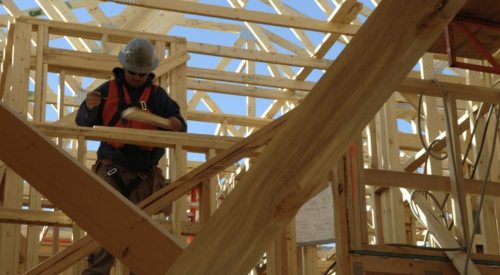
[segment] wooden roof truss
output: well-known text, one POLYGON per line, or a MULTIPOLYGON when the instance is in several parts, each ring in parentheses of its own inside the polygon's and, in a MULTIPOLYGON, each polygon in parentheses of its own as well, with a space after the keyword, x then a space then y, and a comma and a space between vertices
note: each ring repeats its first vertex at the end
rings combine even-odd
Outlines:
MULTIPOLYGON (((137 274, 318 274, 328 267, 320 262, 316 246, 296 247, 294 217, 301 205, 330 185, 334 199, 336 254, 326 262, 336 261, 335 274, 427 274, 496 274, 500 251, 498 205, 500 174, 495 156, 491 170, 487 171, 488 154, 480 154, 480 137, 486 132, 486 150, 489 154, 495 137, 494 123, 484 123, 490 106, 499 102, 499 92, 492 85, 498 77, 489 74, 455 70, 455 75, 436 73, 436 68, 443 70, 442 53, 427 53, 450 20, 460 11, 466 1, 410 1, 371 1, 378 6, 374 11, 355 1, 313 1, 324 12, 326 20, 311 18, 281 0, 259 0, 275 13, 247 10, 248 0, 228 0, 228 7, 204 4, 194 0, 143 0, 123 1, 63 0, 35 1, 39 7, 22 11, 14 0, 1 1, 10 15, 1 16, 0 40, 3 49, 0 82, 0 120, 5 130, 0 136, 0 274, 79 274, 84 266, 83 258, 101 244, 121 261, 114 272, 125 275, 129 267, 137 274), (214 135, 126 130, 106 127, 85 128, 72 126, 81 97, 111 77, 118 51, 133 37, 149 38, 161 59, 155 79, 180 104, 183 115, 190 121, 217 124, 214 135), (86 149, 86 140, 125 142, 170 148, 160 165, 172 183, 135 207, 87 169, 96 155, 86 149), (187 33, 186 38, 166 35, 176 26, 237 34, 236 39, 226 44, 198 42, 187 33), (225 107, 214 96, 218 94, 246 98, 246 116, 223 112, 225 107), (481 218, 481 229, 471 246, 471 234, 481 192, 481 183, 489 174, 481 218), (437 139, 432 154, 449 154, 445 161, 428 158, 429 150, 422 149, 418 128, 427 144, 437 139), (108 17, 101 7, 106 1, 127 5, 120 14, 108 17), (187 66, 199 55, 217 57, 208 67, 187 66), (290 42, 269 25, 289 28, 299 43, 290 42), (324 59, 337 41, 347 46, 335 59, 324 59), (430 231, 428 245, 445 250, 421 250, 410 247, 423 242, 430 231), (74 11, 84 9, 95 21, 82 24, 74 11), (207 161, 200 163, 187 160, 186 151, 205 155, 207 161), (263 115, 257 117, 258 98, 270 100, 263 115), (412 134, 398 131, 397 120, 413 125, 412 134), (454 216, 451 232, 443 222, 443 214, 454 216), (312 30, 325 36, 318 45, 309 35, 312 30), (54 48, 55 39, 65 39, 70 48, 54 48), (234 21, 193 19, 185 13, 234 21), (257 74, 257 64, 264 63, 270 75, 257 74), (468 142, 473 141, 472 153, 461 163, 468 142), (173 203, 175 208, 168 218, 159 213, 173 203), (318 81, 311 81, 313 70, 325 72, 318 81), (56 121, 46 121, 48 112, 55 112, 56 121), (443 208, 437 206, 447 195, 451 197, 443 208), (476 162, 475 178, 469 179, 476 162), (418 209, 418 215, 411 214, 410 208, 418 209), (411 69, 419 61, 419 72, 411 69), (190 244, 187 236, 196 236, 190 244), (470 258, 466 248, 472 247, 470 258)), ((462 61, 472 64, 485 63, 471 58, 462 61)))

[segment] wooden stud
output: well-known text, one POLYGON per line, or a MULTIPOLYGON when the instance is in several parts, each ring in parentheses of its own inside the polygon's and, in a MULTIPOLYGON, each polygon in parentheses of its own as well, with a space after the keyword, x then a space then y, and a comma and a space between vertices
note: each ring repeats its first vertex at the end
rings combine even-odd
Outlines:
POLYGON ((463 175, 461 161, 461 154, 457 121, 458 121, 456 109, 456 98, 451 94, 446 95, 446 101, 448 105, 448 112, 449 124, 447 124, 447 135, 449 139, 447 143, 447 150, 449 154, 448 160, 453 164, 449 166, 451 185, 451 196, 453 200, 454 214, 453 213, 455 233, 459 242, 466 246, 469 246, 470 234, 470 230, 468 226, 468 219, 465 201, 465 194, 463 184, 463 175))
POLYGON ((41 122, 46 120, 42 115, 45 108, 45 96, 46 92, 43 84, 47 77, 44 73, 43 58, 43 53, 44 47, 48 46, 48 28, 45 26, 40 26, 40 24, 37 28, 36 66, 35 71, 35 87, 34 120, 36 122, 41 122))
POLYGON ((10 76, 12 69, 12 63, 13 55, 12 50, 13 52, 14 39, 15 27, 16 25, 9 21, 8 26, 8 34, 4 52, 3 54, 3 58, 1 70, 2 74, 0 76, 0 98, 4 99, 4 100, 10 96, 10 84, 11 86, 10 76))
POLYGON ((347 198, 350 190, 348 185, 346 171, 346 159, 343 157, 329 174, 330 186, 333 192, 334 206, 334 218, 337 261, 337 269, 340 274, 350 274, 351 267, 349 263, 349 250, 351 250, 351 245, 350 224, 348 218, 347 207, 348 209, 347 198))
MULTIPOLYGON (((8 224, 0 224, 0 239, 2 244, 0 247, 0 274, 13 275, 18 274, 18 270, 20 253, 21 231, 20 225, 8 224)), ((17 209, 21 209, 23 181, 21 177, 14 172, 11 168, 6 168, 4 196, 3 207, 17 209)), ((4 161, 8 162, 2 157, 4 161)))
POLYGON ((303 268, 303 274, 312 275, 318 275, 318 262, 317 247, 315 246, 306 246, 302 248, 302 249, 304 256, 304 262, 305 264, 303 268))

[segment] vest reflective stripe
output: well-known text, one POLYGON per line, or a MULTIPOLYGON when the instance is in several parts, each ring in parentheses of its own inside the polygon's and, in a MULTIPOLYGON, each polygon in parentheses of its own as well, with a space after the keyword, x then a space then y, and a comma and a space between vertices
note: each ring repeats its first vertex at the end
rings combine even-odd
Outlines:
MULTIPOLYGON (((116 113, 121 110, 118 110, 119 106, 119 94, 118 87, 115 81, 111 79, 109 86, 108 96, 102 112, 104 126, 110 126, 109 124, 116 113)), ((125 128, 143 129, 150 130, 157 130, 157 127, 153 125, 147 123, 135 121, 127 121, 124 123, 123 119, 120 118, 114 126, 116 127, 125 128)), ((150 87, 145 88, 140 98, 139 97, 139 102, 148 102, 152 86, 148 86, 150 87)), ((123 89, 125 101, 125 106, 131 106, 131 100, 128 92, 125 86, 123 84, 123 89)), ((111 145, 116 148, 122 147, 126 144, 115 142, 107 142, 111 145)), ((154 149, 150 146, 139 146, 142 150, 151 151, 154 149)), ((144 111, 151 113, 151 111, 149 108, 144 111)))

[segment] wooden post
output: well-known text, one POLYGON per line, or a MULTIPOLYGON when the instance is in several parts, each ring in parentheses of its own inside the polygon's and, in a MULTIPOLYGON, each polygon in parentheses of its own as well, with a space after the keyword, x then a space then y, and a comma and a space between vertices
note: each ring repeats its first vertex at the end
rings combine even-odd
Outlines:
MULTIPOLYGON (((375 234, 375 244, 384 244, 383 227, 381 205, 381 201, 380 194, 375 187, 371 186, 370 189, 372 216, 373 223, 375 234)), ((377 139, 376 122, 374 118, 370 123, 366 130, 367 134, 368 154, 369 152, 370 167, 373 169, 379 169, 378 160, 378 150, 377 146, 378 142, 377 139)))
MULTIPOLYGON (((440 135, 439 129, 438 120, 432 118, 438 117, 437 101, 437 97, 424 97, 422 101, 421 112, 425 118, 424 122, 425 140, 427 147, 440 135)), ((421 72, 421 79, 431 79, 435 77, 434 64, 434 59, 432 54, 426 52, 420 60, 421 72)), ((426 168, 426 173, 430 175, 442 175, 443 173, 442 161, 434 158, 429 154, 426 168)), ((445 194, 438 192, 431 192, 436 198, 439 203, 444 202, 445 194)), ((436 150, 431 154, 441 156, 440 152, 436 150)), ((418 131, 419 127, 416 127, 415 133, 420 135, 422 133, 418 131)), ((436 207, 440 207, 441 206, 436 206, 434 201, 429 202, 436 207)), ((434 246, 433 241, 430 246, 434 246)), ((416 126, 422 126, 421 124, 416 126)))
MULTIPOLYGON (((40 226, 34 225, 29 225, 27 233, 26 262, 26 271, 38 265, 39 261, 39 256, 38 254, 40 242, 39 235, 40 237, 40 226)), ((42 197, 40 193, 31 186, 30 188, 29 209, 32 210, 41 210, 41 201, 42 197)))
MULTIPOLYGON (((5 102, 24 120, 26 120, 28 100, 27 102, 31 41, 31 25, 21 23, 17 23, 12 29, 12 47, 13 47, 11 60, 12 66, 11 82, 6 87, 6 98, 5 102)), ((21 236, 20 225, 12 224, 0 224, 0 241, 2 245, 0 247, 0 274, 14 275, 18 273, 20 252, 21 236)), ((21 209, 22 205, 23 187, 23 179, 18 175, 11 168, 7 168, 5 178, 4 197, 3 207, 17 209, 21 209)), ((8 81, 2 77, 2 84, 8 81)), ((7 133, 3 135, 14 135, 14 133, 7 133)), ((10 146, 6 142, 4 146, 10 146)))
MULTIPOLYGON (((202 183, 201 194, 200 199, 201 197, 200 210, 200 220, 202 223, 206 223, 209 217, 214 213, 217 208, 216 194, 217 190, 217 184, 218 186, 217 179, 214 177, 204 179, 202 183)), ((215 149, 209 149, 206 154, 206 159, 208 160, 216 156, 215 149)))
POLYGON ((453 94, 448 93, 446 100, 449 121, 447 125, 447 149, 450 174, 452 199, 454 214, 453 212, 455 233, 458 241, 465 246, 469 246, 470 234, 470 230, 468 224, 468 219, 465 198, 463 172, 461 161, 461 155, 459 131, 457 123, 458 119, 457 115, 456 100, 453 94))
POLYGON ((23 95, 28 93, 29 73, 25 70, 27 65, 29 69, 30 57, 30 45, 31 29, 28 30, 28 24, 20 23, 16 23, 16 27, 14 28, 13 41, 12 48, 13 46, 12 57, 12 78, 10 87, 6 87, 7 91, 8 101, 4 101, 13 109, 22 116, 26 114, 25 112, 27 107, 27 96, 23 95))
MULTIPOLYGON (((173 233, 177 238, 182 239, 181 233, 182 231, 182 222, 187 220, 187 212, 186 214, 187 204, 186 198, 184 195, 173 204, 173 233)), ((173 151, 173 155, 172 153, 170 162, 174 161, 174 165, 170 166, 171 170, 170 171, 171 179, 174 180, 182 176, 185 172, 184 157, 185 153, 183 151, 181 146, 177 145, 173 151)))
POLYGON ((4 52, 3 53, 3 57, 0 78, 0 99, 2 99, 6 102, 10 100, 10 90, 11 82, 13 53, 14 37, 15 30, 16 24, 9 20, 8 25, 8 34, 4 52))
MULTIPOLYGON (((0 224, 0 240, 2 245, 0 247, 0 274, 13 275, 18 274, 19 258, 20 254, 21 228, 19 224, 0 224)), ((10 167, 6 169, 5 183, 3 207, 17 209, 21 209, 22 203, 23 181, 10 167)))
POLYGON ((108 45, 108 34, 104 33, 103 32, 101 39, 101 53, 104 54, 108 54, 109 50, 108 45))
MULTIPOLYGON (((86 141, 84 136, 78 136, 77 141, 77 160, 84 165, 87 158, 86 155, 86 141)), ((73 223, 72 234, 73 237, 72 242, 73 244, 85 237, 85 231, 79 226, 75 223, 73 223)), ((79 275, 84 270, 86 262, 86 258, 81 259, 75 264, 71 267, 70 272, 71 275, 79 275)))
MULTIPOLYGON (((377 147, 379 168, 388 169, 398 169, 400 165, 398 132, 397 127, 397 121, 395 107, 395 98, 393 94, 380 110, 375 119, 376 125, 377 135, 376 139, 377 143, 377 147)), ((383 214, 381 219, 382 221, 382 234, 384 241, 396 243, 406 243, 405 229, 404 208, 403 202, 401 197, 401 193, 398 188, 392 188, 386 189, 385 188, 377 190, 375 197, 378 194, 381 204, 380 210, 383 214)))
MULTIPOLYGON (((186 72, 186 64, 183 64, 170 71, 169 84, 170 97, 176 101, 179 105, 182 117, 186 118, 187 106, 186 79, 187 79, 186 72)), ((174 203, 174 234, 177 238, 181 238, 181 231, 182 221, 187 221, 186 206, 186 198, 182 197, 174 203)), ((186 152, 182 150, 182 146, 176 146, 174 150, 170 150, 170 156, 174 155, 175 161, 175 173, 171 173, 171 175, 176 175, 171 177, 173 181, 186 173, 186 152)), ((174 54, 178 51, 185 51, 186 47, 185 40, 170 44, 169 54, 174 54)))
POLYGON ((318 275, 318 262, 317 247, 315 246, 306 246, 302 248, 304 253, 303 254, 305 266, 303 268, 303 274, 312 275, 318 275))
POLYGON ((360 134, 354 144, 350 146, 351 178, 351 184, 353 191, 352 201, 355 217, 354 223, 356 230, 355 232, 357 240, 357 247, 363 247, 368 244, 368 229, 366 204, 365 170, 364 165, 363 140, 361 134, 360 134))
POLYGON ((352 206, 347 204, 347 198, 350 194, 346 172, 345 168, 346 164, 346 160, 344 156, 331 171, 329 176, 331 189, 333 193, 334 209, 335 241, 336 239, 337 267, 338 274, 351 274, 351 269, 349 261, 349 250, 351 250, 351 238, 350 229, 351 225, 348 218, 348 212, 347 208, 352 206))
MULTIPOLYGON (((247 96, 246 98, 247 104, 247 116, 254 117, 256 116, 256 98, 247 96)), ((247 68, 246 73, 251 75, 255 74, 255 61, 251 61, 249 60, 245 63, 247 64, 247 68)), ((251 40, 247 40, 247 49, 252 50, 254 50, 255 46, 255 41, 251 40)), ((251 133, 252 129, 251 127, 247 127, 246 130, 247 134, 251 133)), ((253 86, 248 86, 251 87, 253 86)))
POLYGON ((44 113, 46 96, 46 86, 43 84, 46 83, 47 76, 47 72, 44 68, 43 59, 43 50, 48 44, 48 27, 40 25, 39 24, 37 32, 36 62, 35 77, 35 92, 34 115, 34 122, 40 122, 45 121, 44 113))
MULTIPOLYGON (((43 72, 43 48, 48 45, 48 28, 45 26, 38 26, 37 29, 36 63, 35 76, 35 96, 33 120, 37 122, 45 121, 45 117, 41 116, 45 113, 42 111, 45 107, 45 91, 43 83, 44 83, 46 76, 43 72)), ((38 254, 40 242, 40 227, 35 225, 36 226, 28 226, 27 237, 26 266, 26 270, 29 270, 39 264, 39 256, 38 254)), ((42 196, 36 189, 31 186, 30 189, 30 210, 41 210, 41 202, 42 196)))

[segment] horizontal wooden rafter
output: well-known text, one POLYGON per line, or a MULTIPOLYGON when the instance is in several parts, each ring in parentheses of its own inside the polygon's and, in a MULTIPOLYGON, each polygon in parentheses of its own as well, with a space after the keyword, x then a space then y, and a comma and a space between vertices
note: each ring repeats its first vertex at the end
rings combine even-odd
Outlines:
MULTIPOLYGON (((368 185, 386 187, 398 187, 412 189, 433 191, 442 192, 450 192, 451 188, 450 182, 450 178, 445 176, 430 175, 384 170, 369 169, 365 170, 366 180, 365 184, 368 185)), ((482 180, 465 179, 465 193, 473 195, 479 195, 483 184, 482 180)), ((500 196, 500 183, 489 181, 487 184, 486 195, 489 196, 500 196)))
POLYGON ((132 1, 122 0, 103 0, 105 1, 125 4, 154 9, 164 10, 219 18, 242 21, 292 28, 316 31, 328 33, 338 33, 348 35, 354 35, 360 27, 356 25, 330 22, 313 19, 290 16, 281 15, 227 7, 212 5, 174 0, 164 0, 160 1, 150 0, 136 0, 132 1))
POLYGON ((74 126, 58 126, 42 123, 33 123, 36 127, 48 136, 53 136, 76 139, 80 136, 82 136, 89 140, 125 142, 131 144, 139 144, 157 147, 173 147, 180 144, 185 150, 193 152, 204 152, 208 149, 225 149, 241 139, 236 137, 224 137, 208 135, 192 134, 161 131, 135 130, 101 126, 93 128, 74 126))

